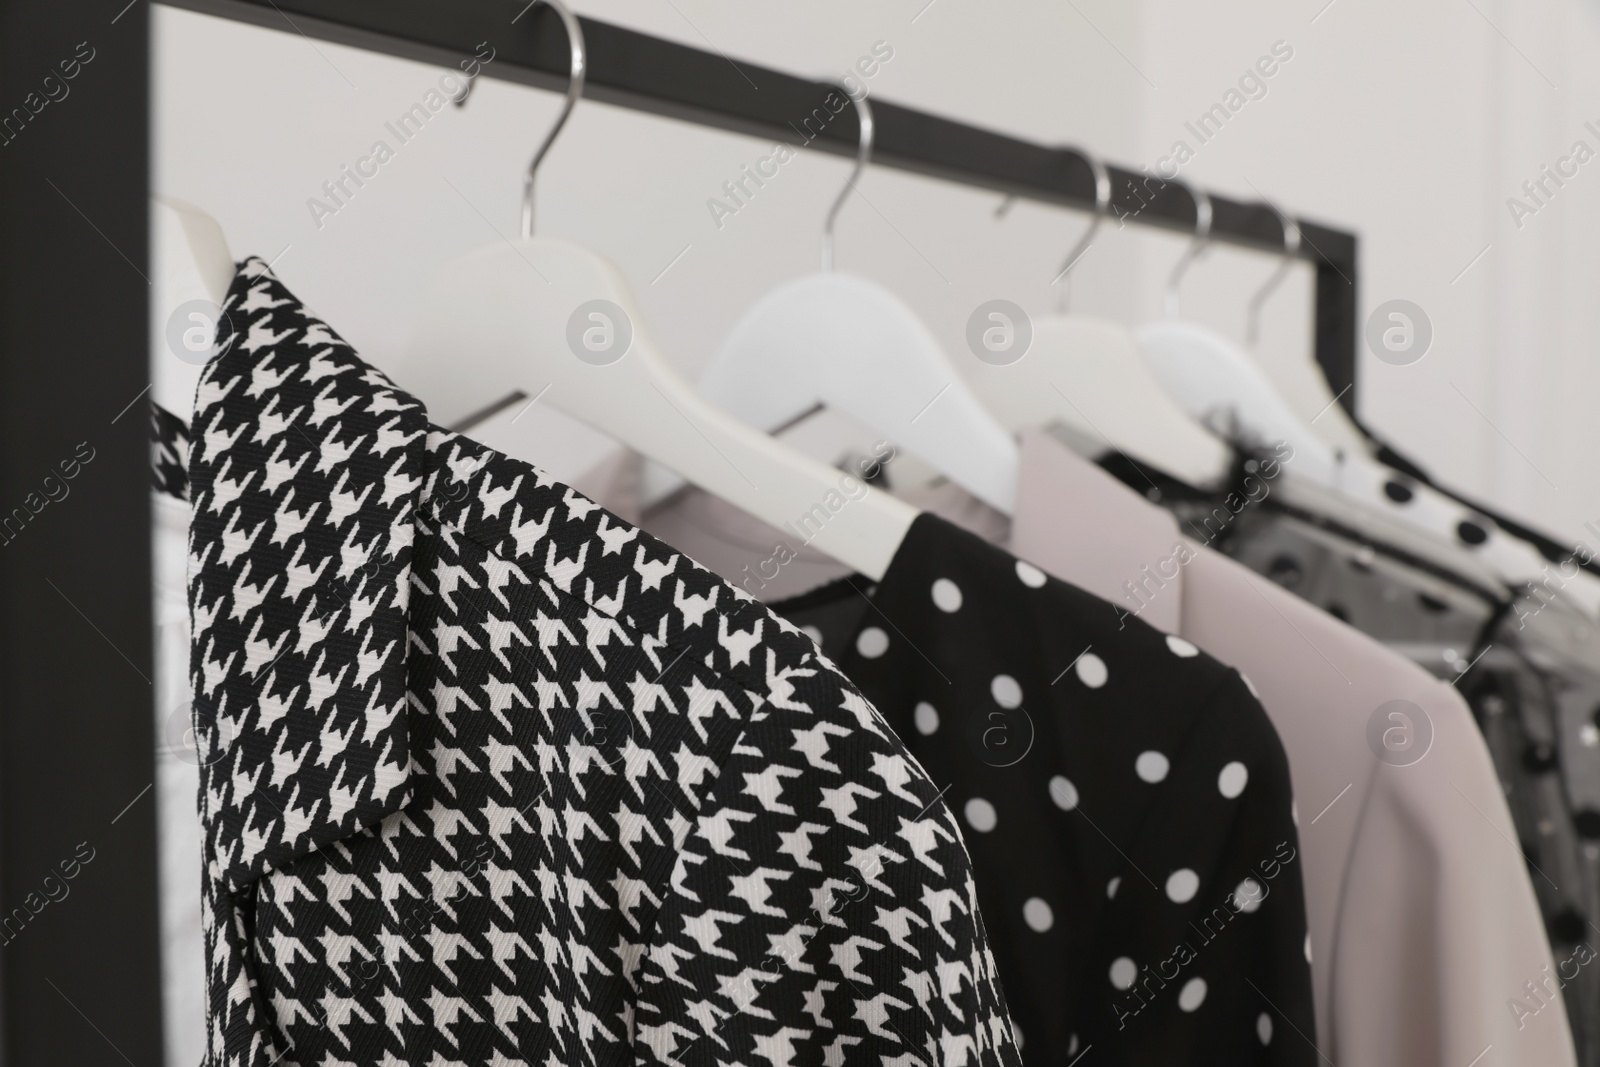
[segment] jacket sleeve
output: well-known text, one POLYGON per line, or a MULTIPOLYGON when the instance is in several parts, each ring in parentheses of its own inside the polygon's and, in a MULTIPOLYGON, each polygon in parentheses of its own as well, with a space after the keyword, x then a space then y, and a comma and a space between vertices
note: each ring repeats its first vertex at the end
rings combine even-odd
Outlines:
POLYGON ((915 1064, 951 1062, 1012 1067, 1020 1062, 975 898, 968 852, 938 791, 864 698, 828 665, 815 657, 776 686, 774 697, 749 725, 706 790, 697 811, 686 811, 674 869, 641 967, 634 1045, 639 1064, 791 1062, 915 1064))

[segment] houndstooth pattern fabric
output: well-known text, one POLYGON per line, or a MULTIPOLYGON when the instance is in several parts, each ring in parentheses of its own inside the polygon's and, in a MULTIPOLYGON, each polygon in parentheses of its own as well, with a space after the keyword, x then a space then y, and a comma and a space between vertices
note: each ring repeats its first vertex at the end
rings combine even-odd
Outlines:
POLYGON ((151 400, 149 407, 151 422, 151 466, 152 486, 156 491, 180 500, 188 500, 188 483, 187 462, 190 444, 187 425, 180 418, 151 400))
POLYGON ((707 571, 533 468, 428 425, 426 412, 305 311, 258 259, 242 264, 226 303, 231 334, 198 387, 189 468, 193 512, 189 563, 196 732, 205 755, 199 804, 205 832, 210 1067, 370 1064, 734 1064, 1014 1065, 1019 1063, 959 830, 932 783, 871 707, 804 635, 707 571))

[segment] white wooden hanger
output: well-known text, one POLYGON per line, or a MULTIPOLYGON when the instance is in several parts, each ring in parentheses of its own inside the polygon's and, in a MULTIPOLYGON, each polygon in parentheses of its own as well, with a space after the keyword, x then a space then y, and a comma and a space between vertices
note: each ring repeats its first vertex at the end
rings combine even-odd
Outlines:
MULTIPOLYGON (((1397 517, 1402 524, 1416 527, 1453 543, 1479 559, 1504 582, 1539 581, 1548 570, 1548 562, 1528 543, 1505 532, 1497 524, 1436 489, 1406 477, 1376 461, 1372 444, 1339 403, 1319 368, 1306 359, 1264 359, 1259 352, 1261 308, 1286 275, 1300 242, 1300 228, 1274 207, 1282 222, 1285 241, 1280 265, 1248 302, 1246 340, 1255 366, 1292 411, 1301 416, 1312 410, 1308 425, 1332 450, 1339 465, 1338 486, 1341 493, 1362 501, 1381 514, 1397 517)), ((1561 582, 1569 596, 1593 617, 1600 609, 1600 578, 1582 572, 1561 582)))
POLYGON ((446 426, 503 403, 508 394, 520 393, 572 415, 777 528, 786 525, 823 552, 873 578, 881 578, 917 512, 913 507, 855 481, 843 489, 841 473, 798 453, 707 404, 667 363, 646 331, 644 319, 620 270, 595 252, 570 242, 533 236, 534 173, 582 92, 586 54, 579 23, 561 0, 544 0, 561 15, 571 46, 571 79, 563 111, 531 161, 524 187, 521 241, 488 245, 447 265, 432 284, 417 334, 396 370, 397 380, 427 403, 434 420, 446 426))
POLYGON ((855 103, 860 122, 860 141, 854 170, 833 204, 825 224, 821 271, 788 282, 764 296, 739 319, 698 382, 705 399, 750 425, 773 432, 820 405, 838 410, 915 456, 1000 511, 1009 514, 1014 506, 1019 451, 1012 437, 971 392, 957 368, 930 331, 906 304, 876 282, 832 270, 834 221, 871 156, 873 116, 865 94, 840 90, 855 103))
MULTIPOLYGON (((1247 354, 1229 339, 1208 328, 1179 318, 1182 277, 1209 240, 1212 213, 1209 195, 1200 190, 1190 190, 1197 207, 1196 234, 1169 276, 1165 302, 1166 319, 1142 325, 1137 332, 1138 344, 1151 370, 1181 407, 1223 437, 1237 444, 1272 447, 1283 441, 1293 448, 1296 475, 1330 486, 1337 485, 1337 465, 1333 449, 1296 416, 1247 354)), ((1291 227, 1298 241, 1298 229, 1286 220, 1286 235, 1291 227)))
POLYGON ((1068 274, 1090 247, 1110 204, 1111 187, 1108 171, 1098 159, 1085 153, 1096 178, 1096 204, 1090 226, 1069 254, 1056 280, 1061 285, 1058 313, 1032 320, 1032 344, 1016 362, 999 365, 973 359, 966 364, 967 379, 1001 421, 1014 430, 1057 422, 1068 425, 1091 447, 1110 449, 1194 486, 1215 486, 1227 477, 1232 451, 1176 404, 1146 367, 1132 333, 1110 320, 1065 314, 1068 274))
MULTIPOLYGON (((1179 319, 1179 286, 1183 273, 1209 235, 1209 210, 1202 210, 1195 239, 1170 277, 1166 302, 1167 320, 1143 325, 1138 332, 1140 346, 1156 375, 1187 410, 1236 443, 1267 447, 1286 441, 1294 450, 1281 486, 1288 500, 1338 519, 1373 538, 1452 567, 1465 574, 1484 571, 1500 581, 1514 584, 1539 577, 1545 562, 1535 551, 1443 494, 1405 478, 1373 460, 1365 448, 1345 450, 1329 443, 1286 402, 1258 363, 1230 339, 1206 327, 1179 319), (1484 539, 1469 541, 1461 534, 1463 522, 1483 532, 1484 539)), ((1280 268, 1251 299, 1246 334, 1257 336, 1260 309, 1285 272, 1280 268)), ((1299 226, 1275 208, 1283 227, 1285 260, 1298 249, 1299 226)), ((1206 193, 1195 190, 1197 205, 1210 206, 1206 193)))
POLYGON ((154 195, 150 203, 151 264, 150 347, 151 399, 187 423, 191 418, 195 394, 206 357, 212 349, 218 316, 236 270, 219 223, 196 207, 176 200, 154 195))

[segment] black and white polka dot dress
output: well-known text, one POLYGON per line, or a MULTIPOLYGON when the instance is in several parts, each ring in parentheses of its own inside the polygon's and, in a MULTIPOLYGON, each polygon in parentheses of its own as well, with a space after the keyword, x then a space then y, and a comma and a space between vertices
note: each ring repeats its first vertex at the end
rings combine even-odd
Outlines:
POLYGON ((933 515, 919 516, 880 584, 851 577, 772 607, 809 631, 898 731, 959 817, 974 861, 980 903, 1029 1065, 1102 1064, 1312 1064, 1317 1062, 1304 899, 1288 765, 1278 737, 1242 677, 1178 637, 1168 636, 933 515))

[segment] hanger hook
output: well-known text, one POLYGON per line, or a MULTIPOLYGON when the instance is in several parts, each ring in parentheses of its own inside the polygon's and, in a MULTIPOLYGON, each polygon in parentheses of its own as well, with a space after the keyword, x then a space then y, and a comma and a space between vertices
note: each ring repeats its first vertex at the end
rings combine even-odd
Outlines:
POLYGON ((859 96, 852 94, 847 86, 839 83, 841 89, 854 104, 858 115, 860 133, 855 165, 843 188, 839 192, 825 220, 820 268, 824 271, 831 271, 833 267, 834 239, 834 225, 840 211, 870 160, 874 138, 874 119, 864 86, 859 96))
POLYGON ((1095 156, 1081 149, 1071 149, 1087 162, 1093 173, 1095 181, 1095 201, 1092 218, 1085 231, 1066 257, 1054 281, 1058 286, 1058 311, 1065 314, 1068 306, 1069 274, 1078 261, 1088 250, 1110 207, 1111 187, 1109 172, 1103 162, 1095 156))
POLYGON ((569 81, 564 103, 556 120, 530 161, 524 183, 521 223, 521 235, 523 239, 531 239, 533 232, 534 208, 534 182, 537 169, 570 115, 578 99, 582 96, 587 69, 585 41, 579 21, 563 0, 542 0, 560 16, 567 34, 571 55, 569 81))
POLYGON ((1283 235, 1283 247, 1279 266, 1249 301, 1247 323, 1247 343, 1252 347, 1258 342, 1261 310, 1265 302, 1284 279, 1300 246, 1301 232, 1298 224, 1269 201, 1267 205, 1279 219, 1283 235))
POLYGON ((1209 240, 1213 216, 1212 202, 1208 194, 1192 187, 1188 189, 1196 207, 1196 221, 1193 239, 1175 265, 1169 277, 1165 297, 1165 310, 1168 317, 1178 317, 1180 301, 1179 287, 1184 274, 1200 253, 1209 240))

